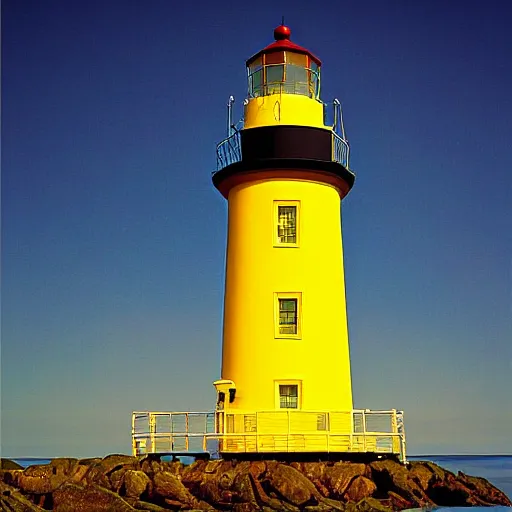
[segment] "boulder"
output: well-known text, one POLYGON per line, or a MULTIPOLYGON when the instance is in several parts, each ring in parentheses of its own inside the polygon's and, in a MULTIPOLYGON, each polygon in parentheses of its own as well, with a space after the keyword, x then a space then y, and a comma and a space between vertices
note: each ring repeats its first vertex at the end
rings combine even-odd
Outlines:
POLYGON ((318 502, 322 497, 311 481, 306 478, 303 474, 293 467, 284 464, 268 462, 267 465, 267 470, 264 481, 283 499, 296 506, 302 506, 309 502, 314 497, 318 502))
POLYGON ((236 467, 231 488, 234 497, 233 501, 244 503, 257 503, 249 473, 251 465, 251 462, 242 462, 236 467))
POLYGON ((56 468, 50 464, 38 466, 31 466, 18 476, 16 480, 16 486, 25 493, 35 494, 39 495, 44 494, 51 493, 59 487, 69 479, 69 477, 61 471, 57 474, 56 468))
POLYGON ((369 479, 361 475, 354 478, 349 485, 348 488, 344 494, 345 501, 355 502, 359 502, 363 499, 369 497, 373 495, 377 488, 376 484, 369 479))
POLYGON ((108 489, 112 489, 111 483, 109 479, 110 475, 117 470, 124 469, 139 469, 139 459, 135 457, 123 455, 110 455, 102 459, 93 461, 92 461, 84 477, 87 484, 95 484, 108 489))
POLYGON ((118 495, 106 489, 93 484, 92 485, 82 486, 76 484, 66 483, 53 493, 53 510, 56 512, 129 512, 137 510, 118 495))
POLYGON ((8 485, 11 485, 15 487, 17 486, 16 482, 20 475, 23 474, 23 470, 14 469, 12 470, 0 470, 0 482, 2 482, 8 485))
POLYGON ((124 476, 124 481, 125 495, 130 498, 138 498, 145 492, 148 487, 150 483, 150 479, 144 472, 140 471, 131 470, 127 470, 124 476))
POLYGON ((1 482, 0 483, 0 511, 13 512, 42 512, 45 510, 40 507, 35 505, 24 496, 16 489, 1 482))
POLYGON ((325 474, 323 478, 323 482, 326 488, 329 490, 330 496, 338 499, 342 499, 344 494, 353 478, 365 475, 367 470, 365 464, 361 463, 339 462, 325 469, 325 474))
POLYGON ((199 493, 200 486, 203 480, 207 464, 210 464, 210 460, 209 462, 202 460, 197 460, 188 466, 184 468, 181 474, 181 480, 185 486, 189 491, 195 495, 199 493))
POLYGON ((129 503, 137 510, 142 510, 152 512, 166 512, 170 509, 164 508, 158 505, 153 504, 148 502, 139 500, 135 500, 133 503, 129 503))
POLYGON ((155 474, 153 479, 154 487, 154 493, 162 497, 167 502, 172 501, 171 506, 175 503, 180 504, 181 508, 195 508, 204 510, 213 508, 206 503, 201 502, 191 494, 179 479, 171 473, 163 471, 155 474))
POLYGON ((471 495, 479 499, 487 504, 507 506, 512 507, 512 501, 501 491, 485 479, 480 477, 469 476, 462 472, 458 472, 458 479, 464 486, 470 490, 471 495))
POLYGON ((236 474, 236 470, 237 464, 230 461, 209 461, 205 467, 205 471, 197 491, 197 496, 201 499, 217 507, 222 507, 229 506, 233 501, 233 494, 231 490, 236 474))
POLYGON ((429 488, 430 484, 436 481, 442 480, 444 479, 444 475, 440 477, 438 473, 434 473, 430 467, 420 462, 412 462, 409 466, 409 477, 411 478, 425 491, 429 488))
POLYGON ((289 465, 293 467, 299 471, 308 479, 312 482, 320 493, 325 497, 329 497, 330 494, 328 489, 324 483, 328 463, 323 462, 313 463, 306 462, 306 463, 297 462, 293 462, 289 465))
POLYGON ((392 510, 403 510, 413 508, 414 504, 401 496, 397 494, 392 491, 388 491, 388 498, 387 502, 392 510))
POLYGON ((424 507, 435 504, 413 478, 409 474, 407 467, 393 460, 374 461, 369 465, 373 482, 376 484, 379 495, 387 495, 391 490, 417 507, 424 507))
POLYGON ((355 512, 390 512, 390 509, 383 505, 379 500, 369 497, 367 497, 355 504, 351 503, 347 506, 347 512, 350 512, 352 507, 355 512))
POLYGON ((10 470, 23 469, 23 466, 22 466, 14 461, 4 458, 0 458, 0 470, 10 470))

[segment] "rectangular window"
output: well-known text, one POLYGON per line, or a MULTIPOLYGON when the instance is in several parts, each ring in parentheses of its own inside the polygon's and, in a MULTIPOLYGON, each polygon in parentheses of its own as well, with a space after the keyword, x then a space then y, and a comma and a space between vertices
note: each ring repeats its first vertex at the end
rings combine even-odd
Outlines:
POLYGON ((279 392, 280 408, 298 409, 298 384, 279 384, 279 392))
POLYGON ((298 325, 297 318, 297 299, 279 299, 279 334, 297 334, 297 329, 298 325))
POLYGON ((299 222, 299 201, 275 201, 275 210, 274 245, 281 246, 289 246, 296 247, 298 246, 299 222))
POLYGON ((275 338, 288 338, 301 339, 301 293, 275 293, 275 338))

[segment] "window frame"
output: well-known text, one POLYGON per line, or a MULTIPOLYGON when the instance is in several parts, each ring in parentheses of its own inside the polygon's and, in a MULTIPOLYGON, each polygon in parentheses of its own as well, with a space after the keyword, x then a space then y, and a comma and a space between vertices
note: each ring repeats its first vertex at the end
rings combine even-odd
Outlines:
POLYGON ((274 216, 273 229, 273 243, 274 247, 284 248, 296 248, 300 247, 300 201, 296 200, 274 200, 274 211, 273 218, 274 216), (296 208, 295 217, 295 243, 281 242, 279 239, 278 228, 279 230, 279 207, 294 207, 296 208))
POLYGON ((275 380, 275 399, 276 409, 282 411, 286 411, 290 410, 293 411, 297 411, 302 409, 302 380, 275 380), (297 408, 289 407, 281 407, 281 397, 280 386, 297 386, 297 408))
POLYGON ((302 339, 302 292, 274 292, 274 335, 275 339, 302 339), (296 333, 290 334, 280 332, 280 300, 295 300, 297 305, 296 320, 296 333))

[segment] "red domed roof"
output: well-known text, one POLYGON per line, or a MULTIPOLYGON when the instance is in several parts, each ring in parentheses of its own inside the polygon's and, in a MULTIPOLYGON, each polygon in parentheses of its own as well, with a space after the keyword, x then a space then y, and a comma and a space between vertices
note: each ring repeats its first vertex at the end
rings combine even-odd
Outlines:
POLYGON ((291 34, 291 29, 283 24, 275 28, 274 33, 275 42, 272 43, 248 59, 246 63, 248 65, 254 60, 263 54, 273 53, 273 52, 286 50, 307 55, 320 67, 322 61, 308 50, 294 43, 290 40, 291 34))

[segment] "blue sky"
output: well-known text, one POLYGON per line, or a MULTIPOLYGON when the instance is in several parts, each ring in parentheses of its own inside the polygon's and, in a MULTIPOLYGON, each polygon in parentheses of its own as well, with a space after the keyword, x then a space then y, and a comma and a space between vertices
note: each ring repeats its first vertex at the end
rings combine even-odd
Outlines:
POLYGON ((233 93, 238 116, 246 90, 245 59, 272 41, 272 32, 284 13, 294 39, 323 59, 323 100, 341 99, 357 183, 342 205, 354 399, 356 408, 405 409, 409 453, 512 453, 512 152, 510 138, 512 113, 511 12, 507 2, 410 2, 405 0, 328 2, 280 1, 263 3, 108 0, 2 1, 2 240, 1 449, 5 456, 94 456, 129 451, 131 410, 212 410, 215 399, 212 382, 219 377, 227 204, 209 181, 215 165, 215 146, 225 135, 225 103, 233 93))

